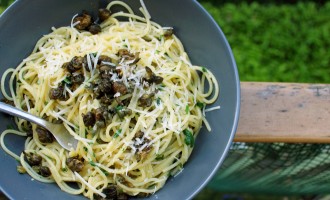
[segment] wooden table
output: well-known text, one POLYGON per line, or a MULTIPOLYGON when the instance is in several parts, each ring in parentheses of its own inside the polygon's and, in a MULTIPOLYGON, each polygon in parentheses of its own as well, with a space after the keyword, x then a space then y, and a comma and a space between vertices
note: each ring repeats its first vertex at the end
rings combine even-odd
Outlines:
MULTIPOLYGON (((330 143, 330 84, 308 84, 286 83, 272 83, 250 82, 241 82, 241 108, 240 119, 236 135, 234 141, 239 142, 275 142, 298 143, 330 143)), ((0 200, 6 200, 8 199, 0 192, 0 200)))
POLYGON ((241 110, 237 132, 235 137, 235 141, 240 142, 275 142, 298 143, 330 143, 330 84, 308 84, 286 83, 269 83, 247 82, 241 82, 241 110))

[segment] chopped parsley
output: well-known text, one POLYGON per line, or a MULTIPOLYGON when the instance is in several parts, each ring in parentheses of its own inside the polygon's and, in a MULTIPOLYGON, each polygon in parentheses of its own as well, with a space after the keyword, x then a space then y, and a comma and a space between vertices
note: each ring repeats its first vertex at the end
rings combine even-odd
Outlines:
POLYGON ((96 163, 91 160, 90 159, 89 164, 94 167, 97 166, 96 163))
POLYGON ((68 76, 66 77, 65 78, 62 82, 64 84, 68 86, 71 86, 72 84, 71 77, 68 76))
POLYGON ((87 147, 83 147, 84 151, 86 151, 87 153, 88 149, 87 147))
POLYGON ((204 108, 205 104, 204 106, 204 103, 200 102, 197 102, 196 105, 197 106, 201 108, 201 109, 204 108))
POLYGON ((121 134, 122 130, 123 129, 118 129, 115 133, 113 137, 116 138, 121 134))
POLYGON ((164 154, 156 154, 156 156, 155 160, 158 161, 165 159, 164 158, 164 154))
POLYGON ((115 110, 118 111, 122 110, 124 107, 120 105, 116 107, 115 110))
POLYGON ((156 104, 159 105, 160 105, 161 101, 160 97, 159 96, 156 100, 156 104))
POLYGON ((187 114, 188 114, 190 109, 188 103, 185 108, 186 115, 187 114))
POLYGON ((161 83, 157 89, 160 91, 163 91, 163 88, 167 86, 163 83, 162 84, 161 83))
POLYGON ((185 136, 185 140, 184 140, 186 145, 187 145, 191 147, 195 146, 194 145, 194 137, 192 133, 192 132, 187 129, 185 129, 184 128, 183 133, 185 136))
POLYGON ((69 170, 66 168, 62 168, 62 170, 61 168, 62 172, 67 172, 69 170))
POLYGON ((110 173, 105 170, 101 168, 100 169, 104 174, 106 176, 110 175, 108 174, 110 173))
POLYGON ((202 67, 202 71, 205 72, 207 72, 207 69, 204 67, 202 67))

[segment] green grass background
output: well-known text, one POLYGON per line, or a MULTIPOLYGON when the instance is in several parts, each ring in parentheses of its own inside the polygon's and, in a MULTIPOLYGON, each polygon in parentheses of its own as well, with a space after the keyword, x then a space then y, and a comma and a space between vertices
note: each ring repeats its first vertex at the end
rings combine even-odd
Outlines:
MULTIPOLYGON (((280 0, 276 1, 248 0, 244 1, 234 0, 198 0, 209 12, 220 26, 232 48, 237 65, 241 81, 264 81, 326 83, 330 83, 330 2, 325 0, 318 1, 300 0, 280 0)), ((220 192, 205 188, 196 198, 197 200, 208 199, 224 199, 223 191, 220 192)), ((13 1, 11 0, 0 0, 0 13, 13 1)), ((274 198, 262 196, 249 196, 243 195, 244 199, 274 199, 274 198)), ((234 199, 239 199, 234 196, 234 199)))
POLYGON ((232 48, 238 68, 241 81, 267 81, 325 83, 330 83, 330 2, 310 1, 266 1, 269 3, 261 3, 264 1, 230 1, 200 0, 201 4, 205 7, 218 23, 225 34, 232 48))

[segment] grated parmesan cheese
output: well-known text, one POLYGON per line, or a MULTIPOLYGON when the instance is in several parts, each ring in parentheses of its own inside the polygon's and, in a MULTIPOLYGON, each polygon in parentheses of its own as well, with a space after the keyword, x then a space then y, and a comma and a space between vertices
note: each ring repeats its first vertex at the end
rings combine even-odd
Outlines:
POLYGON ((208 112, 220 109, 220 106, 215 106, 213 107, 212 107, 205 109, 205 112, 208 112))
POLYGON ((80 23, 80 21, 78 21, 74 23, 73 22, 74 18, 75 18, 79 15, 77 14, 73 16, 71 20, 71 28, 75 28, 73 27, 80 23))

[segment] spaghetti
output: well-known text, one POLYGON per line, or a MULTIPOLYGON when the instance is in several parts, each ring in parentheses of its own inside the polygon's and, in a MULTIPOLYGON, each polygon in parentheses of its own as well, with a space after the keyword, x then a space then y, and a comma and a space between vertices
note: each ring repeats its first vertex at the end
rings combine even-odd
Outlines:
POLYGON ((119 1, 114 1, 107 5, 107 10, 119 5, 128 11, 114 13, 100 24, 101 32, 94 33, 75 29, 79 24, 84 30, 83 23, 85 14, 74 16, 70 27, 53 28, 51 33, 42 37, 37 43, 32 53, 15 69, 10 68, 3 75, 1 82, 1 90, 5 98, 12 101, 19 108, 55 123, 59 121, 80 141, 77 148, 70 151, 65 150, 55 141, 42 139, 42 134, 46 131, 22 119, 14 119, 20 131, 6 130, 1 135, 1 147, 21 163, 20 171, 25 171, 35 179, 44 182, 55 182, 63 191, 73 194, 82 194, 90 199, 105 198, 116 188, 115 195, 119 195, 119 191, 132 196, 153 194, 163 186, 169 176, 174 175, 182 169, 192 151, 195 139, 203 123, 210 131, 210 127, 204 115, 205 105, 213 103, 218 98, 219 89, 215 76, 203 67, 192 65, 180 41, 173 33, 171 28, 162 27, 158 24, 150 20, 150 15, 143 3, 140 10, 144 17, 136 16, 129 6, 119 1), (4 140, 5 134, 15 134, 27 137, 23 153, 17 156, 6 147, 4 140), (9 77, 9 93, 4 88, 6 77, 9 77), (79 187, 70 187, 69 182, 76 182, 79 187), (128 21, 119 21, 124 16, 128 21), (204 91, 207 83, 209 89, 204 91))

